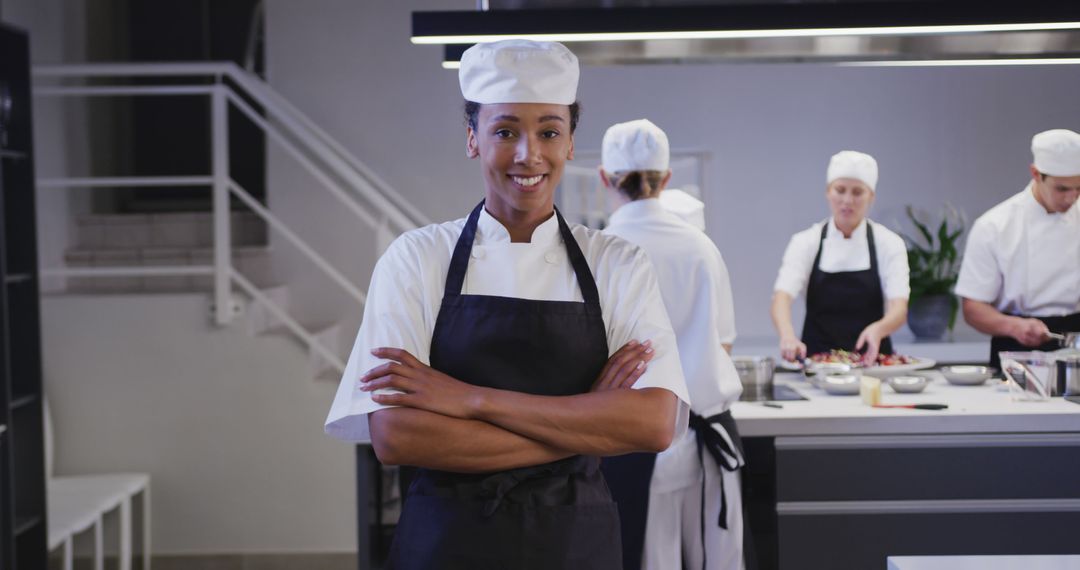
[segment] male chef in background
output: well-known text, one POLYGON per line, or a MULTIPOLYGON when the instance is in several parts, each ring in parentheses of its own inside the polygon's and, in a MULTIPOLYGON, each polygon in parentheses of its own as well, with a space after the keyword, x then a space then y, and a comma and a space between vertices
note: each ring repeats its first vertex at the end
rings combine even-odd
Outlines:
POLYGON ((999 352, 1010 350, 1055 350, 1059 345, 1047 336, 1051 332, 1080 331, 1080 207, 1075 206, 1080 194, 1080 134, 1063 128, 1037 133, 1032 140, 1033 163, 1030 167, 1031 180, 1024 189, 991 209, 977 219, 971 230, 955 291, 962 299, 964 319, 977 330, 992 335, 990 365, 1000 369, 999 352))

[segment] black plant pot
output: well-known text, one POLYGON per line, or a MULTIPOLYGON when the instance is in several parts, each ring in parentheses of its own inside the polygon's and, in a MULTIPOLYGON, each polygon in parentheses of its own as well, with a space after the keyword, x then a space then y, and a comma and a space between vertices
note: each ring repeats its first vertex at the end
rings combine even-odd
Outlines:
POLYGON ((918 340, 939 340, 943 338, 947 329, 951 310, 950 295, 945 294, 923 296, 911 303, 909 307, 907 324, 918 340))

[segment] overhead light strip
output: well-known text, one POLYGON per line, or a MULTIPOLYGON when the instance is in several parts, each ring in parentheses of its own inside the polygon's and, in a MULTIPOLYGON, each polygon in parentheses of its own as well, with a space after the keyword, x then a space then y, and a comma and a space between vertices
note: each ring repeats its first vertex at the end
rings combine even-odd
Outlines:
POLYGON ((528 39, 537 41, 582 42, 665 40, 779 38, 792 37, 875 36, 946 34, 1080 30, 1080 22, 1068 22, 995 24, 898 26, 831 28, 736 30, 661 31, 576 33, 444 35, 416 36, 410 37, 411 42, 418 45, 483 43, 509 39, 528 39))
POLYGON ((846 62, 835 64, 840 66, 857 67, 938 67, 961 66, 1012 66, 1035 65, 1080 65, 1080 58, 999 58, 997 59, 963 59, 941 60, 912 60, 878 61, 846 62))

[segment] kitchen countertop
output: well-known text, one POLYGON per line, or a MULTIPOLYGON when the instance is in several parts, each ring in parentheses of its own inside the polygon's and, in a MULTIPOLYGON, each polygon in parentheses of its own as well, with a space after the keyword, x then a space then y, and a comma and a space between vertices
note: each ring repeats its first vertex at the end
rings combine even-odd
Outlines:
MULTIPOLYGON (((959 341, 916 341, 911 338, 900 336, 894 339, 894 352, 901 354, 932 359, 939 363, 972 363, 985 364, 989 357, 989 339, 971 339, 959 341)), ((748 339, 737 338, 732 351, 733 355, 762 356, 771 356, 776 360, 780 359, 777 339, 769 337, 757 337, 748 339)))
POLYGON ((1042 402, 1014 402, 1003 383, 993 379, 980 386, 955 386, 948 383, 937 371, 930 371, 934 378, 921 394, 896 394, 886 385, 882 385, 882 404, 940 403, 949 404, 948 410, 881 409, 865 406, 859 396, 832 396, 806 382, 799 373, 776 373, 775 381, 792 387, 810 400, 780 402, 782 409, 767 407, 755 402, 736 402, 731 409, 742 437, 775 436, 935 434, 986 433, 1080 432, 1080 405, 1058 397, 1042 402))

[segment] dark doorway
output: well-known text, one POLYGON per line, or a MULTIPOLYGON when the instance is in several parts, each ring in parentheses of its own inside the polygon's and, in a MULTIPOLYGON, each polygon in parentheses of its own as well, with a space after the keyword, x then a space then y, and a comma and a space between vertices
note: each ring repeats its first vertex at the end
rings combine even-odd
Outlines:
MULTIPOLYGON (((135 62, 170 62, 231 61, 262 76, 264 67, 261 0, 112 0, 124 23, 117 27, 127 60, 135 62)), ((124 99, 120 113, 127 127, 113 137, 117 155, 127 156, 116 164, 129 176, 207 176, 211 174, 211 145, 210 102, 208 96, 154 96, 124 99)), ((265 203, 265 172, 266 154, 264 134, 236 109, 230 108, 228 124, 231 177, 260 201, 265 203)), ((111 210, 115 213, 211 211, 212 195, 207 187, 137 187, 116 190, 111 210)), ((144 80, 139 84, 161 84, 161 80, 144 80)))

